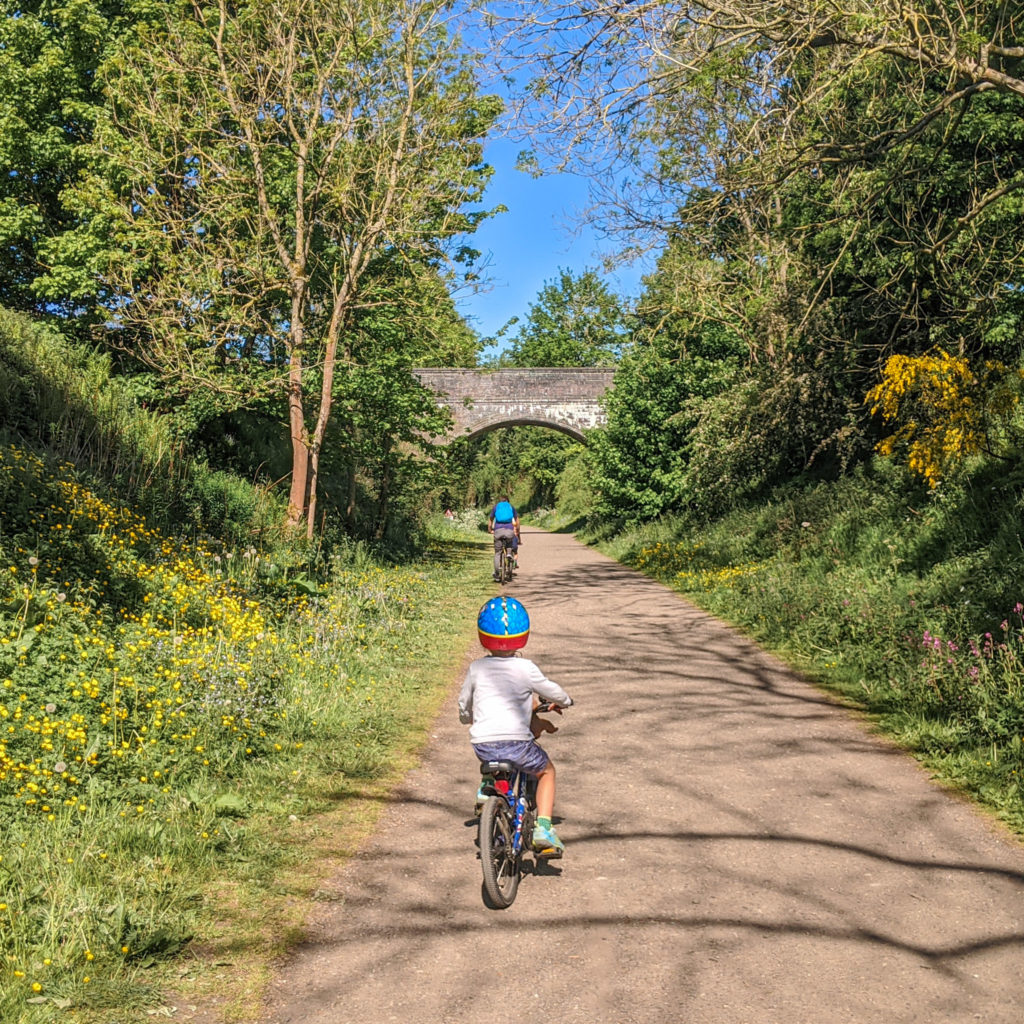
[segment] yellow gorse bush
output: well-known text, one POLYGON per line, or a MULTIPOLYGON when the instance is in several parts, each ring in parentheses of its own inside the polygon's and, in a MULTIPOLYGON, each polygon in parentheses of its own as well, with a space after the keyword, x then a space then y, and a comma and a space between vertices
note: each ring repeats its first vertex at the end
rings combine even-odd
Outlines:
POLYGON ((886 361, 879 383, 866 394, 873 415, 880 415, 886 423, 903 422, 897 430, 877 444, 880 454, 889 457, 905 450, 908 467, 934 487, 967 457, 990 449, 993 431, 1006 428, 1019 400, 1021 371, 1011 371, 1002 363, 987 360, 979 373, 974 371, 966 358, 939 349, 920 356, 893 355, 886 361))

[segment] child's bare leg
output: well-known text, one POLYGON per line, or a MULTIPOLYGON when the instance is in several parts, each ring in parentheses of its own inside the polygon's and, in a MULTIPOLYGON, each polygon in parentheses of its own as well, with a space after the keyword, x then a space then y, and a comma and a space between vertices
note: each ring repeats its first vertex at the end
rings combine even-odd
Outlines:
POLYGON ((536 795, 537 817, 550 819, 552 815, 555 797, 555 765, 549 760, 547 765, 538 777, 536 795))
POLYGON ((561 857, 565 848, 552 827, 552 816, 555 793, 555 765, 549 760, 545 768, 538 776, 536 793, 537 807, 537 819, 532 838, 532 846, 537 855, 544 858, 561 857))

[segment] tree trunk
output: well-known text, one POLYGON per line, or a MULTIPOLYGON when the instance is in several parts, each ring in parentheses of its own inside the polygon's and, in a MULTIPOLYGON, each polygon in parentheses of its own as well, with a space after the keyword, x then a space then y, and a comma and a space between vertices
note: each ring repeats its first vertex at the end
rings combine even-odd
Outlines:
POLYGON ((296 527, 302 522, 307 512, 310 460, 310 454, 306 439, 302 386, 302 365, 300 353, 294 347, 290 358, 288 391, 288 401, 292 456, 292 475, 287 518, 288 526, 296 527))
POLYGON ((312 541, 314 537, 317 504, 318 484, 319 448, 314 448, 310 455, 309 495, 306 528, 307 539, 312 541))
POLYGON ((380 485, 378 499, 377 525, 375 531, 375 539, 382 540, 386 532, 389 514, 390 494, 390 475, 386 470, 380 485))

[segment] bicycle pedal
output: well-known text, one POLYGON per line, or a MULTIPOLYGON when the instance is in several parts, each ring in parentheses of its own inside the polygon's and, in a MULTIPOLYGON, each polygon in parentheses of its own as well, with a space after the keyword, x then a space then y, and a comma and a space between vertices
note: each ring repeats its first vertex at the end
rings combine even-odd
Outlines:
POLYGON ((563 851, 555 847, 550 847, 540 850, 534 849, 534 854, 537 859, 560 859, 563 855, 563 851))

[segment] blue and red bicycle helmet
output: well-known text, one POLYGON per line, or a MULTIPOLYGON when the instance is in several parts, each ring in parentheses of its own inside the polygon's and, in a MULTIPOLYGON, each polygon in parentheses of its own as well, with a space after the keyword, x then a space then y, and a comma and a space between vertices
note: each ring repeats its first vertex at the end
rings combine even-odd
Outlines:
POLYGON ((529 637, 530 621, 525 608, 514 598, 502 596, 489 599, 480 610, 477 622, 479 639, 482 645, 489 650, 496 651, 515 650, 524 647, 529 637))

